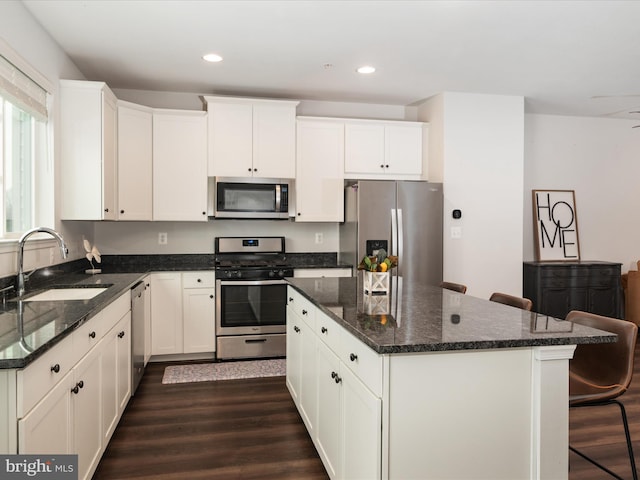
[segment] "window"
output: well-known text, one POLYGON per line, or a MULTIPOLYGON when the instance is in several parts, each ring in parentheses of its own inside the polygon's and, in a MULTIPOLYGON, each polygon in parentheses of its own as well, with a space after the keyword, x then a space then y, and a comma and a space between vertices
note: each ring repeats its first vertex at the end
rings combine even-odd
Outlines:
MULTIPOLYGON (((47 192, 51 189, 40 189, 36 187, 38 167, 47 163, 48 150, 47 127, 46 91, 5 58, 0 55, 0 234, 0 238, 12 238, 35 226, 38 215, 37 206, 43 204, 43 199, 38 199, 37 194, 47 192)), ((52 199, 45 203, 52 204, 52 199)))

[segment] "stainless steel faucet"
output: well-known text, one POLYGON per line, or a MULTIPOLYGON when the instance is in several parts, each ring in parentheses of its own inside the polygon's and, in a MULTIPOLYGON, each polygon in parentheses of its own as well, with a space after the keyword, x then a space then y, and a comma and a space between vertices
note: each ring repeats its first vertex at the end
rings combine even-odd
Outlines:
POLYGON ((25 282, 31 274, 25 275, 23 270, 24 246, 27 238, 36 233, 47 233, 54 237, 58 242, 63 260, 67 258, 68 250, 64 241, 61 235, 52 229, 45 227, 36 227, 24 233, 19 240, 18 249, 18 271, 16 281, 16 286, 17 296, 20 297, 25 293, 25 282))

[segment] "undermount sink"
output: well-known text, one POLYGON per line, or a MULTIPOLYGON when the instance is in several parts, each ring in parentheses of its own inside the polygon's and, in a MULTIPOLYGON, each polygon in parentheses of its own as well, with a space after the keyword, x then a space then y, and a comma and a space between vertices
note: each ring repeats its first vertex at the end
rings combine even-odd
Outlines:
POLYGON ((25 298, 24 301, 62 301, 85 300, 91 299, 104 292, 109 287, 103 286, 99 287, 59 288, 52 288, 44 291, 31 297, 25 298))

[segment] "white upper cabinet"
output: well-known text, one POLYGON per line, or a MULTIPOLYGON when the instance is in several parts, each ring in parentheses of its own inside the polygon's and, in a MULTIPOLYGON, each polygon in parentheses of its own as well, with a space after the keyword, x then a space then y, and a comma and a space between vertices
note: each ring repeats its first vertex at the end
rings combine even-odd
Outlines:
POLYGON ((152 162, 153 158, 152 139, 152 129, 153 109, 139 105, 118 100, 118 220, 152 220, 152 162))
POLYGON ((61 220, 115 220, 117 216, 116 206, 117 194, 116 168, 117 124, 116 97, 104 82, 60 80, 61 158, 61 220))
POLYGON ((415 178, 421 176, 423 163, 423 132, 425 128, 425 124, 418 122, 412 122, 365 120, 357 120, 347 119, 345 123, 345 178, 415 178))
POLYGON ((175 110, 154 110, 153 117, 153 220, 162 221, 207 221, 207 119, 206 112, 175 110))
POLYGON ((296 111, 297 101, 271 100, 230 97, 204 96, 207 103, 209 137, 208 176, 234 177, 294 178, 296 173, 295 161, 296 147, 296 111))
POLYGON ((342 222, 344 218, 344 127, 343 123, 328 120, 316 119, 312 117, 298 117, 297 128, 296 201, 296 222, 342 222))

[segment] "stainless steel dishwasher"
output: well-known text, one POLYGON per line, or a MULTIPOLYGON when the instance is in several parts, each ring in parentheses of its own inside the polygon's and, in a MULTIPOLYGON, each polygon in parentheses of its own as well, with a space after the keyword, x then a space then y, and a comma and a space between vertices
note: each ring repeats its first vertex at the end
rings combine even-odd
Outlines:
POLYGON ((140 281, 133 286, 131 292, 131 327, 132 337, 131 341, 132 375, 132 386, 131 390, 133 396, 139 384, 144 372, 144 348, 145 342, 144 321, 145 313, 144 305, 146 285, 144 281, 140 281))

